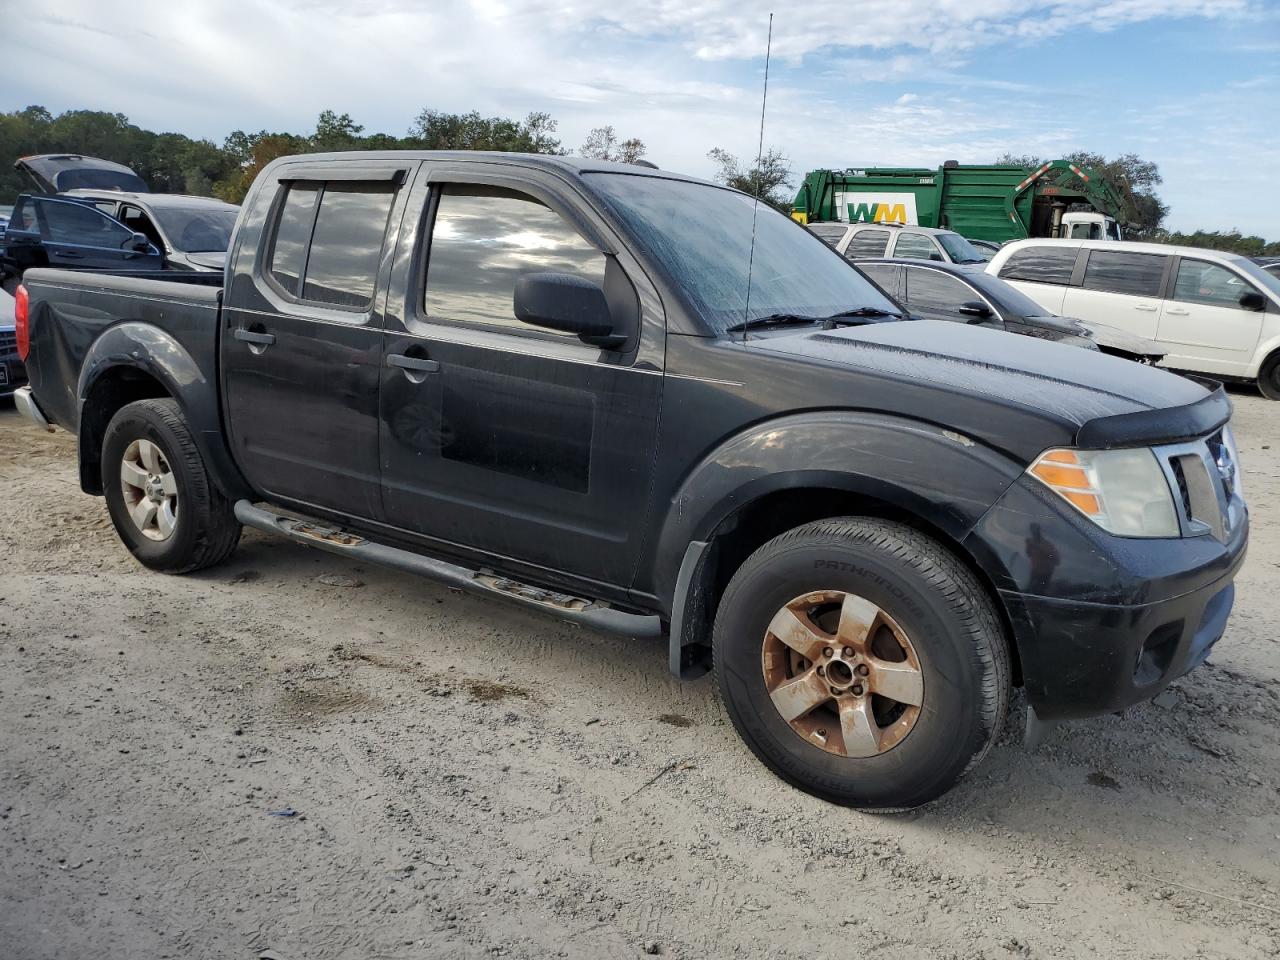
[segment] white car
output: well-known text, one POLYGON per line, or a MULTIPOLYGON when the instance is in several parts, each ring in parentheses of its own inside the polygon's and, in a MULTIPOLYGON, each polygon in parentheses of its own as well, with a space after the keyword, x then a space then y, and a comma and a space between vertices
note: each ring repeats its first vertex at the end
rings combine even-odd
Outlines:
POLYGON ((987 255, 973 247, 970 241, 954 231, 894 223, 833 223, 809 224, 808 229, 842 255, 851 260, 890 258, 907 258, 979 266, 987 260, 987 255))
POLYGON ((1025 240, 1005 245, 986 266, 986 271, 1014 285, 1050 312, 1115 326, 1159 343, 1167 350, 1162 366, 1232 379, 1256 381, 1263 395, 1280 401, 1280 281, 1246 257, 1207 249, 1121 241, 1025 240))

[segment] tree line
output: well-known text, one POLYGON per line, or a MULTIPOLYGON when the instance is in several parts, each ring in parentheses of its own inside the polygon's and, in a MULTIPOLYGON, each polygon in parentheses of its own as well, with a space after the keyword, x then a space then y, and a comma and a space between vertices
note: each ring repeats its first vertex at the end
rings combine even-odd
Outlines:
MULTIPOLYGON (((365 131, 349 114, 323 110, 311 134, 235 130, 220 144, 171 132, 154 132, 130 123, 125 114, 73 109, 56 115, 39 105, 23 109, 0 114, 0 203, 8 203, 31 186, 11 162, 20 156, 44 153, 74 153, 110 159, 133 168, 154 191, 212 196, 239 204, 260 170, 277 157, 293 154, 349 150, 438 149, 568 154, 631 163, 644 158, 648 149, 640 138, 621 136, 611 124, 592 128, 583 144, 571 152, 558 137, 557 122, 547 113, 534 111, 521 120, 423 108, 404 135, 365 131)), ((1169 232, 1163 225, 1169 209, 1155 192, 1163 180, 1156 164, 1129 153, 1112 159, 1081 150, 1065 158, 1092 167, 1118 187, 1127 207, 1120 218, 1129 238, 1215 248, 1253 256, 1280 255, 1280 242, 1230 231, 1169 232)), ((763 199, 784 212, 790 209, 794 179, 787 156, 776 147, 745 161, 718 147, 707 154, 716 166, 715 180, 763 199)), ((1043 158, 1005 154, 995 162, 1037 167, 1043 158)))

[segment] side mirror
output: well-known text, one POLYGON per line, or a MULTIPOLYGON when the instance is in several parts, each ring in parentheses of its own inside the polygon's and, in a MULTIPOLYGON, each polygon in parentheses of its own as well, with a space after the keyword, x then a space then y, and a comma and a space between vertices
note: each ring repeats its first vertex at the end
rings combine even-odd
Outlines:
POLYGON ((514 312, 517 319, 528 324, 575 334, 585 343, 613 350, 626 342, 626 336, 616 331, 604 290, 597 284, 574 275, 554 273, 528 273, 517 279, 514 291, 514 312))
POLYGON ((128 249, 138 252, 145 253, 149 252, 152 246, 151 242, 147 236, 140 232, 134 232, 127 244, 128 249))
POLYGON ((968 301, 960 305, 958 309, 959 314, 972 318, 967 322, 972 323, 977 323, 992 317, 992 311, 988 305, 980 301, 968 301))
POLYGON ((1240 296, 1238 301, 1242 308, 1253 311, 1263 311, 1266 307, 1266 300, 1262 294, 1256 291, 1251 290, 1244 293, 1240 296))

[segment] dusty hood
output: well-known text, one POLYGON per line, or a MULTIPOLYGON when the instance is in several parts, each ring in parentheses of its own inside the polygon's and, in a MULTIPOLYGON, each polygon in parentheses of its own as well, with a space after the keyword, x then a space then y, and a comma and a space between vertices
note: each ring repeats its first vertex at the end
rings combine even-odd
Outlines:
POLYGON ((1123 352, 1146 358, 1162 358, 1167 352, 1166 348, 1154 341, 1115 327, 1090 321, 1077 321, 1087 332, 1088 336, 1102 348, 1123 352))
POLYGON ((983 399, 992 406, 1015 407, 1022 412, 1032 412, 1075 434, 1081 444, 1116 446, 1180 440, 1208 433, 1230 417, 1230 404, 1221 389, 1123 359, 1037 339, 942 321, 925 320, 887 323, 797 334, 789 332, 750 341, 752 349, 840 364, 880 377, 925 384, 939 391, 938 402, 948 393, 983 399))
POLYGON ((106 189, 134 192, 149 192, 147 185, 136 173, 126 166, 97 158, 65 154, 25 156, 15 161, 15 168, 24 171, 43 193, 54 194, 77 188, 106 189))

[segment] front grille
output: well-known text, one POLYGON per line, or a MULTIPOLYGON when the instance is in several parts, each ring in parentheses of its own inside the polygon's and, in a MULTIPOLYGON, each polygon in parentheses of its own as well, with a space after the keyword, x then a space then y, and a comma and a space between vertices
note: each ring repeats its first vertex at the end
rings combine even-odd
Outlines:
POLYGON ((1184 536, 1210 534, 1223 543, 1240 518, 1241 505, 1236 497, 1235 468, 1221 431, 1203 440, 1159 447, 1155 450, 1174 493, 1184 536))

